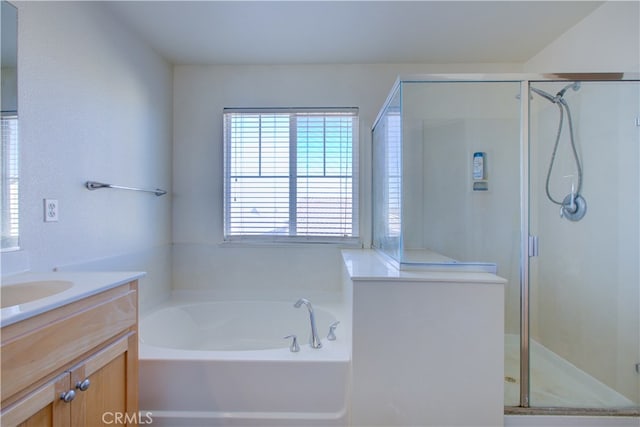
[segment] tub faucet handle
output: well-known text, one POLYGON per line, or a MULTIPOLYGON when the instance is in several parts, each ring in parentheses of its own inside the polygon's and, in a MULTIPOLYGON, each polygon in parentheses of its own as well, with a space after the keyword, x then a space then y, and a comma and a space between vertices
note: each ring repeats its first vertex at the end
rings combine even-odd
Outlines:
POLYGON ((340 322, 338 321, 334 322, 329 326, 329 332, 327 336, 327 339, 331 341, 337 340, 336 339, 335 330, 340 322))
POLYGON ((292 335, 285 336, 284 339, 292 339, 292 342, 290 346, 290 351, 293 352, 299 352, 300 350, 300 348, 297 341, 297 336, 292 334, 292 335))

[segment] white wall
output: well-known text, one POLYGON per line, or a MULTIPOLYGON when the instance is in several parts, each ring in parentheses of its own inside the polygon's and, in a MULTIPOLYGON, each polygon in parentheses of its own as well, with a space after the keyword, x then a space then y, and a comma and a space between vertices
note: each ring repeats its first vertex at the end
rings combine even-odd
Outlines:
MULTIPOLYGON (((172 73, 171 66, 110 15, 100 4, 87 2, 18 2, 19 16, 19 108, 21 156, 21 249, 29 255, 31 270, 48 272, 54 268, 86 268, 147 270, 150 276, 140 284, 144 301, 147 283, 169 291, 171 196, 159 198, 149 194, 108 190, 90 192, 82 186, 86 180, 95 180, 131 186, 171 188, 171 95, 172 73), (53 223, 43 223, 43 198, 58 199, 60 220, 53 223)), ((10 265, 13 254, 3 254, 3 265, 10 265)))
POLYGON ((445 283, 440 280, 445 276, 428 272, 414 272, 404 275, 382 265, 383 261, 374 251, 349 251, 345 256, 345 288, 353 291, 352 400, 351 426, 500 426, 504 415, 504 345, 503 280, 492 274, 450 273, 445 283))
POLYGON ((510 64, 478 65, 406 65, 305 65, 261 66, 176 66, 174 70, 174 147, 173 160, 174 182, 173 228, 174 248, 174 286, 178 289, 263 288, 267 286, 272 290, 286 288, 301 289, 336 289, 340 282, 340 258, 336 246, 247 247, 240 245, 221 245, 223 228, 222 113, 224 107, 262 107, 353 106, 360 107, 361 233, 366 246, 370 244, 370 191, 371 126, 398 74, 437 72, 484 72, 517 71, 518 66, 510 64))
POLYGON ((525 63, 523 68, 526 72, 640 72, 640 1, 608 1, 525 63))

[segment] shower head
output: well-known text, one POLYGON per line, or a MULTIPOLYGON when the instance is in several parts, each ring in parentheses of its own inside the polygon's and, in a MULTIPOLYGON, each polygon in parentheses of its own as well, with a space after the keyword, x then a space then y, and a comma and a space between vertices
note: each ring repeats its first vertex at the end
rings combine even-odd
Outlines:
POLYGON ((556 96, 562 98, 565 92, 570 88, 574 90, 574 91, 578 91, 580 88, 580 82, 574 82, 567 85, 562 89, 558 92, 556 96))

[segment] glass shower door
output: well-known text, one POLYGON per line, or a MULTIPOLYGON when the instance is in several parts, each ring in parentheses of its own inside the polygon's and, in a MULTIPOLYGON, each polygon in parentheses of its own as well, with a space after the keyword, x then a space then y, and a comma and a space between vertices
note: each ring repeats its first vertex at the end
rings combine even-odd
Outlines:
POLYGON ((529 133, 530 197, 530 234, 538 238, 538 255, 529 258, 530 407, 629 409, 638 410, 640 403, 640 140, 640 83, 636 81, 596 82, 545 82, 531 82, 529 133))

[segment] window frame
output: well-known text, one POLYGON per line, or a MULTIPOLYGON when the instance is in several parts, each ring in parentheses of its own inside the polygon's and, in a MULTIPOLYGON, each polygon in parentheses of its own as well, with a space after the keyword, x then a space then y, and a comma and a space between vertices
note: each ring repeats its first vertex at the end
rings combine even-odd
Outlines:
MULTIPOLYGON (((360 240, 359 195, 359 109, 354 107, 302 108, 279 108, 223 108, 223 239, 225 243, 241 242, 252 243, 318 243, 359 244, 360 240), (289 114, 289 122, 288 159, 289 167, 288 180, 289 212, 287 224, 291 227, 297 227, 297 217, 296 208, 298 199, 297 184, 300 178, 311 178, 312 174, 298 175, 298 160, 297 115, 313 114, 338 115, 343 114, 351 119, 351 174, 349 178, 351 182, 351 235, 333 236, 276 233, 270 234, 232 234, 230 230, 231 204, 231 171, 232 167, 231 132, 227 117, 229 113, 253 115, 289 114)), ((345 178, 340 175, 339 179, 345 178)))

